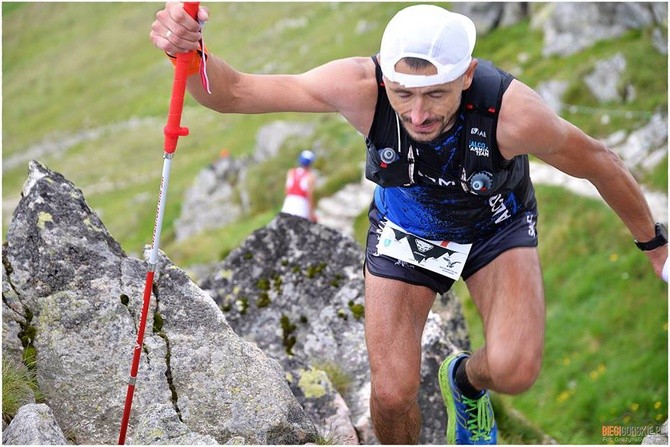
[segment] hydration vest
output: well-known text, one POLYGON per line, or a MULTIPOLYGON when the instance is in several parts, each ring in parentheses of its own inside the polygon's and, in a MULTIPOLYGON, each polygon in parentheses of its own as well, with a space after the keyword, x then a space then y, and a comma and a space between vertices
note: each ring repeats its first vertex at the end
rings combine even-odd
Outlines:
MULTIPOLYGON (((462 157, 460 178, 451 180, 460 184, 464 191, 479 196, 490 196, 500 192, 505 186, 512 188, 527 174, 528 156, 518 156, 511 160, 505 160, 500 153, 496 138, 498 116, 503 94, 514 78, 512 75, 494 66, 491 62, 479 59, 471 86, 463 92, 460 111, 464 117, 464 123, 459 142, 462 152, 462 157)), ((366 158, 366 178, 383 187, 410 186, 417 183, 419 173, 415 165, 419 156, 418 145, 412 142, 402 127, 396 113, 395 145, 379 148, 368 138, 366 138, 367 153, 366 158)), ((381 68, 373 56, 381 94, 383 89, 381 68)))

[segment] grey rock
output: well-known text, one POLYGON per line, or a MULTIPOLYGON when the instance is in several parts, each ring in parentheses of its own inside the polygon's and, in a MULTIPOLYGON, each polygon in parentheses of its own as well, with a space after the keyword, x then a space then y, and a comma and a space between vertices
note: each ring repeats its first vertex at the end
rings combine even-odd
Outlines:
POLYGON ((526 2, 453 2, 449 9, 454 12, 458 12, 467 16, 474 22, 478 35, 487 34, 495 28, 514 25, 524 18, 528 16, 528 8, 526 2))
POLYGON ((3 358, 8 359, 19 365, 22 361, 23 353, 23 345, 19 337, 27 323, 27 320, 24 309, 16 293, 13 289, 7 274, 5 265, 3 262, 2 271, 2 295, 3 299, 2 304, 2 350, 3 358))
POLYGON ((198 173, 192 185, 186 192, 183 199, 181 213, 174 225, 176 240, 180 241, 205 230, 224 226, 236 220, 247 211, 240 199, 239 186, 248 164, 248 159, 237 159, 231 156, 220 158, 198 173))
POLYGON ((638 174, 643 174, 650 171, 655 168, 658 164, 664 160, 668 152, 668 121, 667 114, 654 114, 648 123, 624 137, 617 133, 609 137, 604 143, 610 147, 623 159, 629 169, 638 174))
MULTIPOLYGON (((29 309, 36 332, 34 344, 37 354, 36 372, 39 386, 62 429, 78 443, 91 444, 117 442, 127 386, 127 380, 142 306, 146 267, 143 261, 127 257, 86 203, 82 193, 62 176, 35 162, 30 163, 30 173, 8 231, 6 249, 3 253, 7 279, 23 308, 29 309)), ((292 394, 280 366, 257 348, 235 335, 221 312, 209 296, 191 282, 185 273, 160 254, 149 305, 147 326, 130 421, 129 436, 137 436, 136 424, 157 407, 171 412, 194 434, 213 437, 221 444, 239 435, 251 443, 298 443, 313 440, 317 434, 314 427, 292 394)))
POLYGON ((599 102, 616 101, 623 101, 623 95, 620 83, 621 76, 624 72, 626 68, 626 60, 622 53, 617 53, 610 59, 598 61, 595 65, 594 71, 584 77, 584 81, 591 92, 599 102))
POLYGON ((359 437, 356 429, 353 425, 351 419, 351 412, 339 391, 335 387, 329 377, 328 372, 314 367, 296 368, 287 375, 291 388, 305 409, 306 413, 316 421, 320 421, 319 425, 322 437, 338 445, 359 445, 359 437))
POLYGON ((658 27, 654 28, 652 35, 653 43, 655 49, 660 53, 666 55, 668 54, 668 44, 667 23, 665 29, 658 27))
POLYGON ((176 241, 182 241, 196 234, 211 229, 220 228, 235 221, 249 211, 250 199, 245 187, 248 170, 252 165, 277 156, 280 149, 288 138, 310 136, 314 130, 314 124, 283 121, 275 121, 262 127, 257 133, 255 149, 253 155, 236 158, 230 155, 220 157, 198 173, 191 187, 185 192, 180 214, 174 226, 176 241))
POLYGON ((219 440, 227 440, 234 436, 242 436, 251 444, 290 444, 303 442, 313 436, 313 427, 306 418, 302 409, 291 393, 279 363, 270 359, 254 344, 245 342, 234 333, 212 299, 196 286, 183 271, 172 265, 167 265, 158 282, 159 311, 165 322, 162 331, 169 342, 172 383, 179 400, 175 402, 185 423, 196 431, 214 436, 219 440))
MULTIPOLYGON (((202 279, 199 283, 223 309, 227 320, 237 333, 260 346, 266 353, 279 361, 286 371, 294 393, 323 435, 331 433, 339 443, 355 442, 351 438, 351 426, 355 427, 359 443, 376 443, 369 416, 369 368, 363 328, 364 316, 363 249, 348 235, 294 216, 280 214, 266 226, 256 231, 214 269, 215 273, 202 279), (344 378, 349 387, 333 386, 333 374, 344 378), (341 406, 340 396, 346 404, 348 411, 341 406), (332 393, 331 387, 337 388, 338 393, 332 393)), ((425 355, 422 367, 422 404, 425 426, 421 440, 426 443, 443 443, 446 417, 443 402, 437 384, 437 370, 441 361, 456 349, 469 349, 469 341, 461 313, 451 313, 459 322, 444 321, 440 315, 431 314, 425 329, 423 343, 425 355)))
POLYGON ((658 433, 648 434, 650 435, 645 436, 642 442, 642 445, 668 445, 668 421, 666 420, 659 428, 658 433))
POLYGON ((314 131, 314 125, 310 123, 306 123, 282 121, 275 121, 262 127, 257 133, 255 150, 253 158, 255 162, 260 162, 275 157, 286 140, 292 137, 306 137, 311 135, 314 131))
MULTIPOLYGON (((374 191, 376 185, 362 176, 361 181, 357 183, 350 183, 329 197, 323 197, 319 199, 316 211, 319 223, 347 234, 353 237, 354 231, 353 224, 356 218, 369 207, 374 191)), ((364 165, 360 171, 364 173, 364 165)))
POLYGON ((140 417, 135 432, 138 434, 133 438, 128 439, 127 444, 152 445, 220 445, 214 437, 191 432, 187 425, 179 419, 172 406, 168 406, 157 404, 147 409, 140 417))
MULTIPOLYGON (((364 308, 362 268, 363 250, 353 239, 336 231, 294 216, 280 215, 267 226, 254 233, 204 280, 202 290, 160 251, 148 311, 148 320, 127 439, 134 443, 159 444, 245 443, 260 444, 308 443, 316 441, 317 433, 340 443, 377 443, 370 421, 369 408, 370 379, 363 332, 364 308)), ((127 257, 87 205, 81 191, 60 175, 33 161, 23 195, 11 223, 3 260, 8 322, 35 326, 36 372, 39 385, 58 423, 74 443, 116 443, 127 386, 126 380, 140 316, 146 267, 143 261, 127 257)), ((422 341, 426 354, 422 371, 422 406, 427 422, 421 442, 442 443, 446 419, 436 380, 439 362, 456 348, 469 348, 461 314, 430 315, 422 341)))
POLYGON ((535 28, 541 28, 544 33, 544 42, 543 55, 548 56, 555 55, 568 56, 591 46, 596 42, 621 36, 626 30, 643 28, 654 24, 659 16, 667 16, 667 5, 641 2, 577 2, 555 2, 541 5, 538 10, 533 14, 531 24, 535 28))
POLYGON ((46 404, 29 404, 21 407, 9 425, 3 431, 2 440, 3 444, 16 445, 64 445, 68 443, 63 432, 55 420, 52 410, 46 404))

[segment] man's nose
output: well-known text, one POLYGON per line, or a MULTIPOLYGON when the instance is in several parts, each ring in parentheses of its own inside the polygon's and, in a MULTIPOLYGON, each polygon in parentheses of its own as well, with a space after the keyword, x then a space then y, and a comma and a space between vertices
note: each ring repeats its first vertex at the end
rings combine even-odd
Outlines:
POLYGON ((410 113, 411 123, 415 125, 419 125, 425 122, 429 116, 429 112, 425 106, 424 100, 417 98, 412 105, 412 109, 410 113))

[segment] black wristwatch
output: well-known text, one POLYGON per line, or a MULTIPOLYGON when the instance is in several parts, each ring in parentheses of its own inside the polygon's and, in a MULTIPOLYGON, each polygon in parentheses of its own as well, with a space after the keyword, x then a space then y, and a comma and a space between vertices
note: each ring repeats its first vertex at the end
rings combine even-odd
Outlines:
POLYGON ((641 251, 648 251, 653 250, 668 243, 667 234, 667 230, 665 226, 661 223, 656 223, 655 228, 656 234, 654 238, 646 242, 642 242, 635 240, 635 243, 641 251))

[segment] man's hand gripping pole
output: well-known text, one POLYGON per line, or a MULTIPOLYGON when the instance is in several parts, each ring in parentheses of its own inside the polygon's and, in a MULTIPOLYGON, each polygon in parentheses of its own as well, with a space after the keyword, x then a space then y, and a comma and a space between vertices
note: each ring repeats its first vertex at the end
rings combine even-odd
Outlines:
MULTIPOLYGON (((178 53, 175 68, 173 84, 167 123, 164 129, 165 140, 164 141, 164 153, 171 154, 175 152, 179 137, 188 135, 189 131, 187 127, 181 127, 181 121, 188 74, 188 68, 191 62, 191 57, 198 57, 195 50, 188 53, 178 53)), ((192 17, 197 20, 197 14, 199 7, 199 2, 184 2, 184 10, 192 17)))

